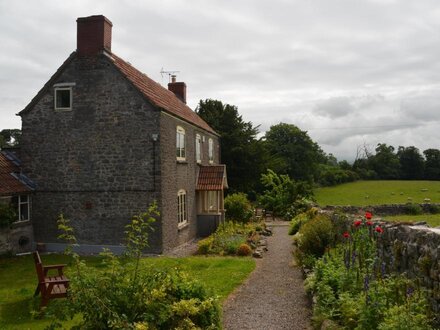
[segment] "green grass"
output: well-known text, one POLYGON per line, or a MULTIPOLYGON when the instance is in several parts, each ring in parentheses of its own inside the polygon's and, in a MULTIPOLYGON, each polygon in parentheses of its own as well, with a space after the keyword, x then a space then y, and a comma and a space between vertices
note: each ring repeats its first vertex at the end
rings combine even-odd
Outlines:
POLYGON ((431 227, 435 227, 440 226, 440 214, 423 214, 421 215, 406 215, 386 216, 385 215, 384 220, 389 221, 410 222, 415 222, 426 221, 431 227))
POLYGON ((417 203, 423 203, 424 198, 429 198, 432 203, 440 203, 440 181, 356 181, 358 182, 349 183, 331 187, 327 187, 315 189, 315 196, 317 201, 320 206, 333 205, 348 205, 359 206, 388 204, 404 204, 410 201, 417 203))
MULTIPOLYGON (((31 318, 31 309, 39 305, 39 298, 32 298, 37 282, 32 255, 18 257, 6 258, 0 258, 0 329, 43 329, 52 322, 47 318, 36 320, 31 318)), ((250 258, 200 257, 176 258, 157 257, 159 258, 146 258, 142 260, 143 265, 158 268, 178 268, 188 273, 192 278, 196 279, 204 284, 223 300, 244 280, 255 267, 255 261, 250 258)), ((43 264, 71 263, 71 259, 63 255, 42 255, 43 264)), ((100 257, 86 257, 87 265, 99 268, 100 257)), ((73 322, 63 324, 67 326, 75 323, 73 322)))

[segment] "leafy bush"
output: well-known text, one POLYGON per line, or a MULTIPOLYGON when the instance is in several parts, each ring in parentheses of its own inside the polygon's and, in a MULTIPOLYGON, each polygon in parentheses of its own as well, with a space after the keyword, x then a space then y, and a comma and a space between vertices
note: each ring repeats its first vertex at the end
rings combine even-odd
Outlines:
POLYGON ((297 215, 291 220, 288 234, 291 235, 295 235, 299 230, 301 226, 311 219, 316 216, 318 210, 316 208, 312 208, 307 211, 299 214, 297 215))
POLYGON ((235 193, 226 197, 224 202, 226 211, 226 219, 237 222, 246 223, 252 218, 253 214, 253 210, 251 204, 244 193, 235 193))
MULTIPOLYGON (((162 271, 145 267, 141 267, 139 261, 144 250, 148 245, 148 234, 152 229, 151 225, 158 213, 156 204, 151 204, 147 212, 134 216, 132 222, 126 226, 127 244, 127 253, 126 258, 119 258, 107 251, 101 253, 103 260, 102 266, 99 270, 89 267, 69 248, 68 252, 73 256, 75 271, 69 275, 71 279, 67 304, 63 302, 64 308, 55 311, 58 318, 62 320, 68 316, 72 317, 77 314, 82 314, 82 325, 78 328, 93 329, 215 329, 220 328, 220 308, 216 298, 212 297, 201 284, 189 278, 185 273, 177 271, 162 271)), ((58 223, 63 233, 60 237, 73 244, 76 240, 72 229, 64 217, 60 216, 58 223)))
POLYGON ((17 218, 16 212, 15 212, 14 208, 7 204, 0 203, 0 229, 9 227, 17 218))
POLYGON ((411 203, 407 203, 405 206, 405 212, 406 214, 415 215, 419 215, 423 213, 423 211, 422 207, 418 204, 411 203))
POLYGON ((314 314, 312 318, 315 328, 320 328, 325 320, 329 320, 328 324, 334 324, 333 328, 385 330, 392 329, 432 329, 430 324, 432 320, 429 312, 425 292, 421 290, 418 281, 409 279, 404 274, 394 274, 386 272, 393 268, 377 253, 376 240, 384 231, 366 219, 354 221, 347 231, 339 233, 342 238, 342 242, 329 250, 315 264, 313 273, 306 278, 305 285, 306 290, 315 296, 314 314))
POLYGON ((436 204, 430 204, 429 207, 429 212, 432 214, 439 214, 440 212, 440 206, 436 204))
POLYGON ((334 230, 333 225, 331 221, 328 216, 324 215, 318 215, 304 224, 300 229, 299 234, 298 248, 300 252, 307 255, 308 254, 318 257, 322 256, 327 248, 333 243, 334 237, 334 230))
POLYGON ((198 244, 198 253, 201 254, 208 254, 211 252, 213 241, 213 237, 211 236, 209 237, 208 237, 199 241, 198 244))
POLYGON ((307 202, 313 198, 313 192, 311 186, 305 182, 295 182, 287 175, 279 175, 272 170, 268 169, 266 174, 262 174, 261 181, 266 190, 264 192, 259 198, 259 202, 265 209, 273 212, 274 216, 280 216, 289 219, 299 213, 303 212, 306 207, 311 203, 307 202))
POLYGON ((252 252, 252 251, 251 247, 247 244, 241 244, 238 249, 237 251, 237 255, 240 256, 249 256, 252 252))

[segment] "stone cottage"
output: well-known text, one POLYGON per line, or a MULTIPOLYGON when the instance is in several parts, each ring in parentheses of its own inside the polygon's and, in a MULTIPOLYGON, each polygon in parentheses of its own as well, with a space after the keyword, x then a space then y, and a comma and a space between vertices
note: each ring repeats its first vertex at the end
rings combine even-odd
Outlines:
POLYGON ((31 223, 31 196, 34 186, 33 182, 26 176, 22 173, 20 161, 14 153, 9 151, 4 150, 0 152, 0 204, 1 212, 14 215, 15 213, 15 218, 11 220, 6 218, 0 219, 0 254, 11 252, 16 253, 28 251, 31 249, 33 241, 33 235, 31 223), (14 211, 10 213, 9 209, 14 211))
POLYGON ((77 18, 77 50, 70 55, 24 110, 19 113, 22 119, 21 157, 24 171, 37 184, 33 196, 33 211, 32 220, 36 242, 44 244, 46 250, 58 251, 64 248, 64 243, 59 241, 56 220, 61 213, 71 220, 82 252, 98 252, 103 246, 120 253, 124 242, 124 228, 134 214, 145 210, 152 201, 157 201, 161 215, 150 238, 150 253, 160 253, 168 251, 200 235, 207 235, 224 218, 223 191, 227 186, 225 166, 220 164, 219 135, 186 104, 186 84, 173 78, 166 89, 111 51, 112 24, 104 15, 77 18))

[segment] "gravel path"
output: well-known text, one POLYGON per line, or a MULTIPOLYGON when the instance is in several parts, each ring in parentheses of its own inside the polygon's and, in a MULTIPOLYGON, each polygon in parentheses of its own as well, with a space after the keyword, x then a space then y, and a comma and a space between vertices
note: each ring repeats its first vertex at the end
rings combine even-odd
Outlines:
POLYGON ((303 277, 300 269, 293 266, 292 247, 291 236, 288 236, 288 227, 286 223, 275 221, 269 224, 273 231, 273 235, 268 240, 268 250, 261 259, 257 260, 257 267, 244 284, 228 297, 223 306, 223 319, 224 329, 228 330, 243 329, 262 330, 291 329, 310 329, 310 310, 309 303, 303 288, 303 277))

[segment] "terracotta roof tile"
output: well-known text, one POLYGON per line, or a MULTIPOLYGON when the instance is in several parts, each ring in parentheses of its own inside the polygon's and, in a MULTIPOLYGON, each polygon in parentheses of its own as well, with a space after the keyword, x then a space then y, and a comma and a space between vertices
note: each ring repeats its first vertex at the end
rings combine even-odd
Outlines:
POLYGON ((20 168, 17 160, 12 157, 8 156, 8 154, 4 152, 0 152, 0 195, 4 196, 21 193, 28 193, 33 189, 20 179, 21 175, 20 172, 20 168))
POLYGON ((174 93, 163 87, 143 73, 138 70, 131 65, 112 53, 111 56, 115 65, 124 76, 133 83, 133 84, 147 99, 151 101, 153 105, 182 119, 212 133, 217 134, 209 125, 190 108, 184 103, 176 97, 174 93))
POLYGON ((227 183, 226 174, 226 165, 213 165, 211 166, 201 166, 199 172, 197 183, 196 190, 222 190, 228 187, 227 183))

